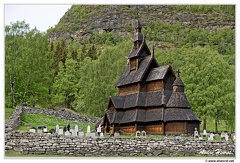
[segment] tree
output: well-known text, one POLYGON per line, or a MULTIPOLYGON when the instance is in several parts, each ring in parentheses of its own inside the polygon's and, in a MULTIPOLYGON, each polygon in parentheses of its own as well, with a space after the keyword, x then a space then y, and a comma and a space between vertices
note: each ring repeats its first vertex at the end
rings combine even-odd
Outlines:
POLYGON ((15 22, 9 26, 6 26, 5 31, 5 74, 6 78, 5 83, 6 105, 9 105, 10 94, 12 93, 13 105, 19 104, 25 101, 29 101, 31 105, 40 104, 44 101, 46 105, 48 98, 48 93, 51 83, 52 73, 51 69, 52 59, 48 50, 48 43, 47 36, 41 33, 36 29, 29 30, 29 25, 24 22, 15 22), (9 83, 15 83, 11 85, 9 83))

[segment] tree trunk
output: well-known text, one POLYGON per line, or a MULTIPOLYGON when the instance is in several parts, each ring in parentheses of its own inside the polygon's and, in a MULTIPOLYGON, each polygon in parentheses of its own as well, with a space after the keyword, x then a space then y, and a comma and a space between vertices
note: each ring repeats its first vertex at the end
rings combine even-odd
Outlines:
POLYGON ((218 133, 218 113, 216 111, 215 120, 215 132, 218 133))
POLYGON ((206 130, 206 125, 207 121, 205 116, 203 122, 203 129, 206 130))

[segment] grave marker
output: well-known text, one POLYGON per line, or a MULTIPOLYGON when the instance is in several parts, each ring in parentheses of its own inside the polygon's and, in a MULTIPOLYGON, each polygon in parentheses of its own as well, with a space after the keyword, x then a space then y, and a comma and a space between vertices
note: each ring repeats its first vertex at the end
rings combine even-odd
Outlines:
POLYGON ((143 130, 141 133, 141 136, 144 138, 146 138, 146 131, 143 130))
POLYGON ((87 133, 90 133, 90 126, 88 124, 87 129, 87 133))
POLYGON ((65 136, 70 136, 72 134, 68 131, 66 131, 65 134, 65 136))
POLYGON ((58 134, 59 135, 63 135, 63 130, 64 129, 60 128, 58 134))
POLYGON ((205 129, 203 131, 203 137, 206 137, 207 135, 207 133, 205 129))
POLYGON ((34 129, 30 129, 30 131, 31 133, 35 133, 37 131, 34 129))
POLYGON ((104 136, 102 132, 100 134, 100 138, 104 138, 104 136))
POLYGON ((199 139, 199 135, 197 129, 198 128, 195 128, 194 135, 194 140, 198 140, 199 139))
POLYGON ((140 136, 140 131, 136 131, 136 138, 140 138, 141 134, 140 136))
POLYGON ((44 126, 43 128, 43 132, 46 133, 47 131, 47 126, 44 126))
POLYGON ((83 131, 79 131, 78 134, 79 137, 82 138, 84 137, 84 132, 83 131))
POLYGON ((60 132, 59 131, 59 125, 56 125, 56 133, 60 132))
POLYGON ((116 133, 115 131, 114 136, 114 138, 120 138, 120 133, 116 133))
POLYGON ((209 141, 213 141, 214 134, 212 133, 210 133, 210 135, 208 139, 209 141))

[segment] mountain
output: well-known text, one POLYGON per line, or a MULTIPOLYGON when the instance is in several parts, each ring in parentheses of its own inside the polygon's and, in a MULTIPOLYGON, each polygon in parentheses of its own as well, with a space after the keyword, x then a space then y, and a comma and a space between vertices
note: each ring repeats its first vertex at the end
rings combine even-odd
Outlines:
POLYGON ((199 28, 207 30, 217 30, 225 28, 231 29, 235 29, 235 5, 73 5, 63 16, 55 27, 56 28, 49 29, 49 40, 55 40, 63 37, 65 38, 69 38, 81 41, 81 40, 85 38, 90 37, 95 33, 100 33, 104 31, 117 33, 119 35, 123 37, 131 35, 134 28, 135 23, 136 19, 139 19, 144 27, 149 25, 150 22, 162 22, 166 24, 178 24, 186 26, 190 28, 199 28))

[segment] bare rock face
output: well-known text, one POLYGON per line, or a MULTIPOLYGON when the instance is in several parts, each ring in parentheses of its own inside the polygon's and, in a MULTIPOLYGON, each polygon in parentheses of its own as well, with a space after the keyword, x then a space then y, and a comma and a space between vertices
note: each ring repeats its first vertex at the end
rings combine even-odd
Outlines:
POLYGON ((73 38, 76 40, 81 40, 87 37, 91 37, 95 32, 100 33, 103 31, 112 32, 116 32, 122 37, 129 35, 134 27, 136 19, 140 19, 143 26, 148 24, 150 21, 156 22, 161 21, 165 23, 174 24, 179 23, 182 25, 186 25, 192 28, 199 28, 211 30, 218 29, 226 28, 235 29, 235 22, 234 15, 224 13, 208 12, 207 14, 205 13, 186 11, 178 11, 170 8, 166 5, 96 5, 84 6, 86 5, 78 6, 74 5, 61 19, 56 27, 57 27, 54 31, 49 33, 49 40, 53 41, 63 37, 66 38, 73 38), (58 28, 61 24, 62 28, 58 28))

